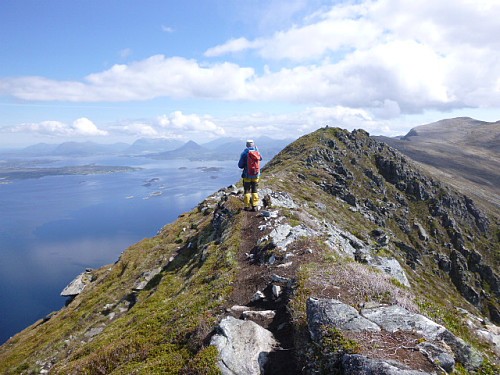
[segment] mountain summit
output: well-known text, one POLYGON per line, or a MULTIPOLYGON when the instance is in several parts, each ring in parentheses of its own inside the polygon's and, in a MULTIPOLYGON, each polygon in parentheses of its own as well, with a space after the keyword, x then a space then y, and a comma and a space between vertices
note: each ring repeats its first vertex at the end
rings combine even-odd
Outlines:
POLYGON ((220 190, 164 228, 154 237, 129 247, 114 264, 82 273, 64 293, 72 293, 68 305, 15 336, 0 348, 0 369, 1 373, 102 374, 418 374, 492 374, 498 372, 500 324, 500 224, 497 206, 477 205, 474 200, 423 172, 408 158, 361 130, 350 132, 336 128, 323 128, 290 144, 264 167, 261 180, 262 211, 244 212, 241 189, 234 185, 220 190))

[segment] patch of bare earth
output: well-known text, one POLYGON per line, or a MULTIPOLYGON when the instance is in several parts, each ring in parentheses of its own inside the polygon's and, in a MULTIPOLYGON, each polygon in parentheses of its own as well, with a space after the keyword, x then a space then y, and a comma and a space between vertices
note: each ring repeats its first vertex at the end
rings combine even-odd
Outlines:
POLYGON ((375 359, 393 360, 402 363, 415 370, 419 370, 431 373, 435 372, 439 373, 439 369, 424 355, 416 347, 418 343, 422 341, 422 336, 412 332, 397 331, 392 333, 387 331, 375 332, 370 331, 354 332, 342 331, 345 338, 356 341, 359 345, 360 349, 358 353, 367 357, 375 359))
POLYGON ((264 217, 260 216, 258 212, 248 212, 242 211, 243 221, 240 247, 237 256, 239 268, 232 294, 229 299, 228 306, 237 305, 247 305, 250 301, 257 290, 263 291, 269 284, 273 275, 289 279, 295 278, 297 271, 301 264, 313 262, 321 258, 315 243, 309 244, 307 240, 300 240, 288 247, 287 252, 294 254, 289 265, 279 261, 272 265, 267 262, 263 263, 252 260, 259 258, 260 252, 266 251, 257 246, 257 241, 268 233, 271 229, 264 231, 259 230, 259 226, 266 224, 264 217), (250 254, 254 255, 253 259, 249 257, 250 254), (306 251, 311 248, 312 253, 306 251))

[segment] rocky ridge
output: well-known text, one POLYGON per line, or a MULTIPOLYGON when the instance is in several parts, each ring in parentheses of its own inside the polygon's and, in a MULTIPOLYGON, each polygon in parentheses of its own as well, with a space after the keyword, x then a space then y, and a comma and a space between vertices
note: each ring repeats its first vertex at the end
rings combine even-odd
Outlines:
POLYGON ((15 336, 0 349, 0 370, 6 373, 100 373, 271 374, 288 373, 389 374, 496 373, 500 354, 499 315, 498 262, 500 244, 498 212, 480 209, 473 200, 421 172, 409 159, 360 130, 351 132, 327 127, 292 143, 266 165, 262 178, 263 209, 256 213, 242 211, 241 190, 234 185, 216 192, 151 239, 147 239, 127 249, 115 264, 92 271, 87 283, 69 305, 15 336))

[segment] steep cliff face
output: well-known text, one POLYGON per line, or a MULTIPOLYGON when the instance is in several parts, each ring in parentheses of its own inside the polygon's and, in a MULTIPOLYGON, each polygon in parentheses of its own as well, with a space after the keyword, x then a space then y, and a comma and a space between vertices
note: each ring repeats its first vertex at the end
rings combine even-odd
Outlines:
POLYGON ((500 222, 496 208, 478 207, 473 200, 419 171, 412 161, 362 131, 349 132, 334 128, 323 128, 292 143, 266 165, 261 181, 264 209, 257 213, 242 211, 241 190, 234 186, 220 190, 161 230, 158 235, 128 248, 116 263, 91 272, 90 281, 70 304, 12 338, 0 350, 0 372, 5 373, 103 374, 158 373, 166 374, 257 373, 275 374, 324 373, 353 374, 369 371, 382 374, 463 373, 495 373, 500 353, 500 311, 499 269, 500 251, 500 222))

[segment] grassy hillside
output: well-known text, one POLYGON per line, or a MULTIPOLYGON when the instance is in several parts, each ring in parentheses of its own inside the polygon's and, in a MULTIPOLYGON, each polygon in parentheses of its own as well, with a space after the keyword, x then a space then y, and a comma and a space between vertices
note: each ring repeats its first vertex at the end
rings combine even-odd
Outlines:
POLYGON ((396 304, 429 317, 469 343, 485 360, 473 370, 458 362, 454 373, 495 373, 498 360, 495 346, 478 334, 477 327, 468 322, 473 316, 500 324, 499 266, 500 262, 500 221, 495 207, 480 208, 469 198, 420 171, 412 161, 362 131, 349 132, 335 128, 324 128, 301 138, 288 146, 265 166, 260 186, 271 201, 267 214, 242 211, 242 191, 232 187, 222 189, 162 229, 158 235, 129 247, 116 263, 92 272, 92 281, 71 303, 15 336, 0 348, 0 373, 9 374, 51 373, 58 374, 217 374, 218 350, 209 344, 218 322, 227 315, 240 316, 232 306, 247 306, 257 310, 271 309, 277 313, 273 319, 258 322, 274 334, 280 345, 270 359, 265 373, 332 373, 328 363, 332 353, 351 352, 371 357, 402 361, 412 368, 431 372, 436 367, 413 347, 424 339, 416 333, 403 333, 352 336, 332 330, 319 347, 311 340, 307 321, 306 302, 309 297, 334 298, 358 309, 374 304, 396 304), (396 260, 407 277, 409 287, 373 263, 369 259, 396 260), (251 300, 258 289, 269 296, 271 285, 283 288, 283 295, 278 299, 251 300), (350 248, 361 251, 348 254, 350 248))

